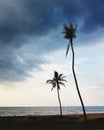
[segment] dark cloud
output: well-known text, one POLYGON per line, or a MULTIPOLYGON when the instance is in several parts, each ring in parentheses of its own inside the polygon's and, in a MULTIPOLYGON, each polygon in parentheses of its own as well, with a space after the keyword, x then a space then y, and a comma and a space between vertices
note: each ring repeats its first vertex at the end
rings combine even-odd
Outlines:
POLYGON ((64 16, 71 20, 75 19, 79 13, 81 13, 79 6, 77 6, 78 4, 77 0, 75 2, 69 1, 69 2, 61 0, 60 2, 59 0, 56 2, 55 0, 51 1, 45 0, 47 1, 33 0, 23 0, 22 2, 19 0, 18 1, 14 0, 15 1, 11 0, 9 3, 5 0, 3 0, 7 2, 2 2, 0 3, 2 8, 0 8, 0 41, 4 43, 8 43, 22 35, 28 35, 30 34, 39 35, 39 36, 46 33, 55 28, 64 22, 64 16))
POLYGON ((0 41, 4 43, 8 43, 21 36, 22 35, 27 35, 32 34, 39 35, 46 31, 51 27, 50 25, 52 24, 50 19, 52 14, 52 7, 51 3, 47 1, 47 4, 36 0, 23 0, 22 2, 19 0, 18 1, 18 2, 15 0, 9 3, 5 3, 5 4, 1 2, 2 9, 1 7, 0 12, 0 26, 0 41))
POLYGON ((99 26, 103 26, 104 22, 103 23, 104 17, 100 15, 102 15, 104 11, 103 4, 104 4, 103 0, 91 0, 93 1, 87 0, 89 1, 83 0, 64 0, 49 0, 51 1, 45 0, 46 1, 34 0, 9 0, 9 2, 6 0, 0 2, 0 41, 4 43, 11 43, 11 41, 23 35, 27 35, 32 34, 35 36, 42 35, 49 32, 52 29, 56 28, 56 27, 61 25, 66 19, 67 23, 71 21, 76 23, 80 21, 78 20, 82 20, 84 21, 82 29, 85 31, 88 29, 90 31, 95 29, 99 26))
POLYGON ((35 49, 33 54, 33 49, 28 48, 28 52, 26 46, 24 51, 22 48, 20 49, 9 48, 8 46, 4 46, 3 49, 2 51, 1 49, 0 60, 0 82, 7 81, 19 81, 23 80, 27 77, 30 77, 31 75, 29 73, 32 69, 36 67, 36 68, 40 68, 37 66, 43 62, 43 60, 37 55, 36 56, 37 51, 36 53, 35 49), (5 49, 5 53, 3 52, 5 49), (36 57, 38 56, 38 58, 36 57))
POLYGON ((43 36, 47 35, 52 31, 56 30, 56 29, 64 24, 65 21, 67 23, 72 22, 76 24, 78 24, 77 23, 82 25, 80 29, 81 32, 86 33, 91 33, 104 26, 104 19, 103 15, 104 11, 103 4, 104 6, 104 1, 102 0, 69 0, 16 0, 4 0, 0 1, 0 81, 20 81, 24 79, 29 76, 30 76, 28 72, 32 70, 32 69, 36 67, 37 68, 42 61, 43 63, 42 57, 41 55, 47 51, 51 50, 58 46, 58 44, 54 43, 52 45, 47 43, 43 44, 42 40, 40 43, 35 40, 39 39, 43 36), (34 37, 34 44, 31 44, 29 39, 31 39, 31 37, 34 37), (24 46, 28 44, 28 47, 24 47, 24 46), (21 49, 23 47, 26 49, 21 49))
POLYGON ((102 28, 104 28, 104 21, 103 23, 104 19, 104 15, 103 17, 104 10, 104 6, 102 5, 104 5, 104 1, 102 0, 97 1, 99 0, 91 0, 93 1, 88 1, 83 4, 86 11, 85 16, 86 16, 84 20, 84 23, 81 30, 85 33, 89 33, 95 31, 97 31, 97 29, 102 28))

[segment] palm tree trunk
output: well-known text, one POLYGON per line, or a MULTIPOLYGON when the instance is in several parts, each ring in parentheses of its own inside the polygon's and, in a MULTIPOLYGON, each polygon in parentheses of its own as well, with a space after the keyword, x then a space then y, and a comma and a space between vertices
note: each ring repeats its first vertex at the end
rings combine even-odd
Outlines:
POLYGON ((78 85, 76 76, 74 68, 74 52, 72 40, 70 41, 72 53, 72 69, 75 82, 77 90, 81 103, 84 115, 85 122, 86 124, 87 118, 86 113, 83 101, 80 93, 78 85))
POLYGON ((59 89, 57 88, 58 99, 60 108, 60 116, 62 116, 62 109, 61 102, 60 98, 59 89))

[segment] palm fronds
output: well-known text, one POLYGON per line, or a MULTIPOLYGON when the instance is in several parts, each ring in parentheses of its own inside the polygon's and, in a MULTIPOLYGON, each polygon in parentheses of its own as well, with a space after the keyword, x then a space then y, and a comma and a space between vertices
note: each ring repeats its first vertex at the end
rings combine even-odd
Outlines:
POLYGON ((65 57, 67 57, 69 51, 70 45, 69 43, 67 46, 66 54, 65 57))
POLYGON ((70 44, 72 43, 73 38, 76 38, 75 32, 76 34, 77 25, 75 26, 74 27, 72 23, 68 25, 66 24, 64 24, 64 32, 61 33, 64 33, 64 38, 69 40, 70 42, 67 46, 65 57, 67 56, 70 48, 70 44))
POLYGON ((60 89, 60 85, 66 86, 65 85, 63 82, 68 82, 63 78, 67 77, 63 75, 65 74, 58 74, 58 72, 56 71, 54 71, 54 75, 53 79, 50 79, 45 82, 52 85, 52 89, 51 89, 52 91, 54 87, 55 88, 57 85, 58 87, 58 89, 60 89))
POLYGON ((75 31, 76 33, 77 25, 74 27, 73 24, 68 24, 70 25, 64 24, 64 32, 61 32, 65 34, 64 37, 65 38, 69 40, 73 40, 71 39, 76 38, 75 31))

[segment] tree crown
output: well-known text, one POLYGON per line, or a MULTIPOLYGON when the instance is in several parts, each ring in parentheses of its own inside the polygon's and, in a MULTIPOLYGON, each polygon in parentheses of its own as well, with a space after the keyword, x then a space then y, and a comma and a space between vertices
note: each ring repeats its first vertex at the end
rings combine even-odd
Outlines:
POLYGON ((45 82, 52 85, 52 89, 50 90, 53 90, 53 88, 57 87, 57 89, 60 89, 60 85, 66 86, 64 85, 66 84, 62 83, 67 81, 63 78, 67 77, 62 74, 58 74, 58 72, 56 71, 54 71, 54 75, 53 79, 50 79, 45 82))

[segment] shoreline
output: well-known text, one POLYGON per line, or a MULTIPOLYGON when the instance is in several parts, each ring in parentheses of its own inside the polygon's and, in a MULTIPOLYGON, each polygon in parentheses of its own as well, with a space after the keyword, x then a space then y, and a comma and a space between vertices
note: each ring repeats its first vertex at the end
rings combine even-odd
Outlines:
MULTIPOLYGON (((49 117, 60 117, 60 115, 56 114, 52 114, 54 115, 50 114, 51 115, 48 114, 44 115, 23 115, 17 116, 19 115, 7 116, 0 116, 0 118, 10 118, 8 117, 13 118, 18 118, 18 117, 20 118, 25 117, 23 118, 28 117, 38 117, 36 118, 40 117, 44 117, 42 118, 49 117)), ((104 113, 86 113, 86 114, 88 118, 89 119, 93 118, 97 118, 104 117, 104 113)), ((84 115, 82 114, 63 114, 62 117, 84 117, 84 115)))
POLYGON ((50 115, 34 116, 12 116, 0 117, 0 130, 86 130, 84 129, 91 130, 104 130, 104 113, 90 113, 92 114, 87 114, 87 126, 85 127, 83 114, 77 114, 67 115, 63 115, 62 117, 59 115, 50 115))

